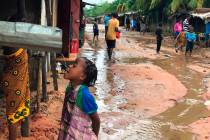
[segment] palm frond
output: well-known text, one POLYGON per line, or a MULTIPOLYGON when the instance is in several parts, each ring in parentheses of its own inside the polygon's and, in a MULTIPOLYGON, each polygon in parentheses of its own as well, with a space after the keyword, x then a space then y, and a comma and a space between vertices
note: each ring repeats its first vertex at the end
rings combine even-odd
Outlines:
POLYGON ((151 10, 155 8, 160 5, 161 1, 162 0, 152 0, 150 6, 149 10, 150 9, 151 10))

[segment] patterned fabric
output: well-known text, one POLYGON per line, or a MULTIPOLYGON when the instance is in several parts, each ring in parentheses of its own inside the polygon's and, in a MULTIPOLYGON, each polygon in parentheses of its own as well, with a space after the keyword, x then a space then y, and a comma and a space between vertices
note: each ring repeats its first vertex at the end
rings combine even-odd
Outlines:
POLYGON ((183 46, 183 48, 186 44, 186 41, 185 32, 180 32, 180 33, 177 39, 177 46, 183 46))
POLYGON ((7 119, 9 124, 14 124, 25 118, 29 116, 30 112, 30 98, 29 85, 28 80, 29 82, 28 67, 28 57, 27 53, 23 49, 19 49, 17 52, 11 55, 6 56, 6 59, 3 77, 2 77, 0 86, 1 86, 3 92, 4 92, 6 99, 6 109, 7 119))
MULTIPOLYGON (((62 111, 61 127, 60 132, 58 138, 58 140, 97 140, 97 138, 93 131, 92 130, 91 125, 92 127, 92 122, 88 114, 89 112, 82 112, 84 111, 80 108, 84 108, 88 107, 89 104, 93 105, 94 103, 92 104, 88 102, 92 101, 96 102, 95 101, 92 96, 92 98, 90 98, 94 100, 84 101, 82 100, 87 98, 85 94, 88 94, 89 92, 87 87, 83 86, 80 86, 79 90, 74 91, 71 87, 67 87, 66 94, 64 101, 63 112, 62 111), (85 103, 87 105, 82 105, 85 103)), ((87 110, 91 110, 93 109, 89 109, 87 110)), ((97 109, 96 107, 96 109, 95 112, 97 109)))
POLYGON ((183 28, 185 32, 188 32, 189 31, 188 27, 189 29, 189 23, 188 19, 185 19, 183 22, 183 28))

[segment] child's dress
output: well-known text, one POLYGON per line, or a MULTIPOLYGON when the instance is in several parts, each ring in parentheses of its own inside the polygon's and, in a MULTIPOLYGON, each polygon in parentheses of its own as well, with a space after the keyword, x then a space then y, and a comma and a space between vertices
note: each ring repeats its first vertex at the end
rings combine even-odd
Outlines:
POLYGON ((183 31, 182 33, 181 31, 177 39, 176 46, 180 47, 184 47, 186 45, 186 41, 185 32, 183 31))
POLYGON ((82 85, 82 86, 77 87, 74 91, 71 87, 67 87, 66 94, 65 96, 63 109, 61 123, 61 129, 58 138, 58 140, 97 140, 97 138, 95 134, 92 129, 92 122, 89 115, 90 115, 97 112, 97 108, 98 108, 94 98, 89 91, 88 87, 82 85))

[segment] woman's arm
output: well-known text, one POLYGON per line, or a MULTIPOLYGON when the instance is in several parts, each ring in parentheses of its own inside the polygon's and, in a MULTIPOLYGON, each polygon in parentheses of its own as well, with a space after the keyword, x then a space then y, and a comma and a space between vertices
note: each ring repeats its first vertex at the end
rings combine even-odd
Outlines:
POLYGON ((97 112, 95 113, 90 115, 90 117, 92 121, 92 126, 93 132, 96 134, 97 138, 99 133, 100 127, 100 119, 98 113, 97 112))

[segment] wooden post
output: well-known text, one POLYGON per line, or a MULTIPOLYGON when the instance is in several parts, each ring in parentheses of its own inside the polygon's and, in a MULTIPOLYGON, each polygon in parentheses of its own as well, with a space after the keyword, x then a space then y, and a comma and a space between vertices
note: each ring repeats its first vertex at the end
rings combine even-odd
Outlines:
MULTIPOLYGON (((56 91, 58 91, 58 80, 57 82, 58 76, 56 70, 56 55, 55 53, 51 53, 51 69, 53 77, 53 83, 55 92, 56 91)), ((52 26, 55 27, 57 26, 57 14, 58 4, 58 0, 53 0, 52 5, 52 26)))
POLYGON ((42 81, 42 62, 40 56, 38 59, 37 57, 38 65, 38 75, 37 73, 38 77, 37 90, 37 107, 36 112, 38 113, 40 110, 40 97, 41 93, 42 81))
POLYGON ((45 0, 46 16, 47 20, 47 25, 50 26, 52 25, 52 19, 51 14, 52 16, 51 12, 50 8, 51 10, 50 1, 51 0, 45 0))
POLYGON ((52 23, 53 27, 56 27, 57 25, 57 14, 58 4, 58 0, 53 0, 53 4, 52 13, 53 18, 52 16, 52 23))
POLYGON ((51 69, 53 77, 53 83, 55 92, 56 91, 58 91, 58 80, 57 82, 58 76, 56 70, 56 54, 55 53, 51 53, 51 69))
POLYGON ((42 100, 43 102, 47 102, 48 101, 47 90, 47 78, 46 63, 46 56, 45 54, 42 58, 42 100))

